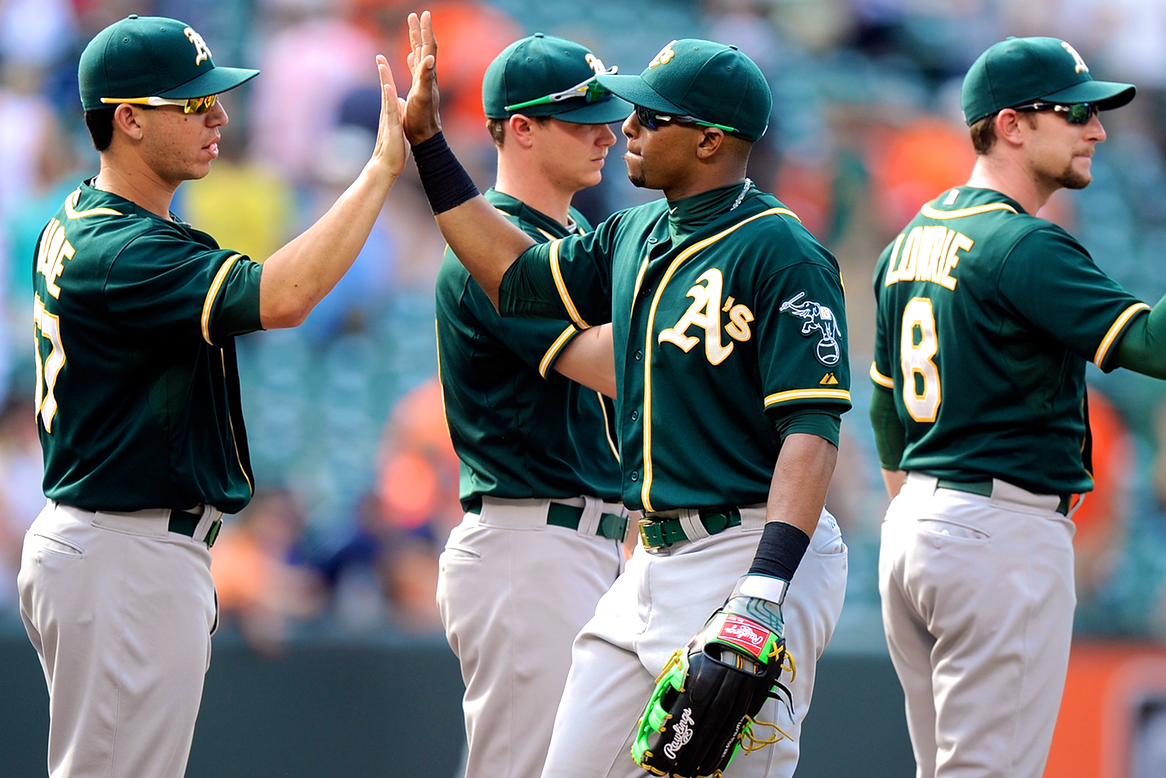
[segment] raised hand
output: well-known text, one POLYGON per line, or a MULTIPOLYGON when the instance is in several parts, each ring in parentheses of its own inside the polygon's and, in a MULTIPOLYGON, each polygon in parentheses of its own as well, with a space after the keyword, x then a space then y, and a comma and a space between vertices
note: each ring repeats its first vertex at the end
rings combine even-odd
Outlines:
POLYGON ((408 22, 411 51, 407 57, 412 77, 412 84, 405 102, 404 135, 411 145, 416 145, 432 137, 441 131, 439 112, 439 95, 436 76, 436 58, 437 48, 430 13, 424 10, 419 17, 416 13, 409 13, 408 22))
POLYGON ((391 70, 384 55, 377 55, 376 59, 382 92, 382 100, 377 137, 370 164, 384 166, 387 173, 395 179, 402 172, 407 155, 402 127, 401 105, 391 70))

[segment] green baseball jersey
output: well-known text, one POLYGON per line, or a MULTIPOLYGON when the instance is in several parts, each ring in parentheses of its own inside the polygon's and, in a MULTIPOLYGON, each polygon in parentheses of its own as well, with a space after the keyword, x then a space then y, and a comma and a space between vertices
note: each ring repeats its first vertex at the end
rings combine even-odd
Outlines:
POLYGON ((259 265, 236 253, 219 249, 214 239, 179 222, 166 221, 120 197, 95 189, 88 182, 72 193, 39 237, 33 268, 37 370, 36 409, 44 457, 44 492, 50 499, 92 510, 127 511, 151 508, 187 508, 206 503, 230 513, 240 510, 250 500, 253 483, 240 402, 233 336, 259 329, 259 265))
POLYGON ((1027 214, 1018 203, 993 190, 959 187, 926 205, 882 254, 874 278, 877 312, 875 357, 870 374, 875 384, 894 391, 896 411, 907 431, 900 468, 964 482, 996 477, 1041 494, 1064 494, 1091 490, 1085 382, 1086 360, 1110 371, 1114 346, 1134 316, 1149 309, 1101 271, 1083 247, 1059 226, 1027 214))
POLYGON ((612 321, 619 392, 616 411, 621 448, 623 501, 628 507, 650 511, 756 504, 767 499, 781 440, 774 424, 793 410, 816 406, 838 415, 850 406, 843 289, 837 262, 775 197, 737 184, 673 203, 662 200, 616 213, 587 235, 568 237, 528 249, 508 272, 503 283, 503 313, 518 315, 567 315, 578 327, 612 321))
MULTIPOLYGON (((554 498, 589 495, 616 502, 619 496, 619 461, 614 437, 611 400, 554 372, 554 362, 581 330, 567 321, 504 318, 448 248, 436 281, 436 303, 439 363, 445 408, 453 444, 461 462, 460 497, 467 506, 483 494, 503 498, 554 498)), ((572 234, 567 227, 514 198, 490 189, 485 198, 536 241, 542 242, 572 234)), ((590 223, 573 207, 569 212, 578 232, 590 231, 590 223)))

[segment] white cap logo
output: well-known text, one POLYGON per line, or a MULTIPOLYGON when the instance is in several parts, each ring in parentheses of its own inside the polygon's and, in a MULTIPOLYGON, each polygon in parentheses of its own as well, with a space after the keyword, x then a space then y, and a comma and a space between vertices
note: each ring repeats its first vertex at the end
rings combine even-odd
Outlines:
POLYGON ((1075 59, 1075 72, 1079 73, 1084 72, 1088 73, 1089 69, 1081 56, 1069 43, 1062 41, 1061 46, 1075 59))
POLYGON ((190 27, 186 27, 183 32, 196 48, 196 55, 195 64, 199 65, 202 61, 211 59, 212 55, 207 45, 201 36, 190 27))

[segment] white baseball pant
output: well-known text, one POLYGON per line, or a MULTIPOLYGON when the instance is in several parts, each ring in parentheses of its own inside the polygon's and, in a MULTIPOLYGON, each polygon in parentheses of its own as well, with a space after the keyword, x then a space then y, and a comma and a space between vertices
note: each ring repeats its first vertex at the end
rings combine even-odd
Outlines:
MULTIPOLYGON (((548 500, 502 500, 485 497, 480 515, 469 513, 452 532, 440 559, 437 600, 449 643, 459 659, 466 688, 463 704, 468 744, 465 778, 537 778, 542 770, 557 708, 570 665, 572 640, 594 613, 596 604, 623 569, 624 554, 619 541, 595 536, 595 522, 600 512, 626 516, 623 506, 591 500, 577 531, 547 524, 548 500)), ((582 498, 555 501, 583 505, 582 498)))
POLYGON ((1066 677, 1075 604, 1072 537, 1075 529, 1069 518, 1056 512, 1059 497, 1035 494, 996 479, 991 498, 937 487, 937 479, 912 472, 889 508, 882 529, 879 576, 884 626, 891 657, 905 693, 907 722, 920 778, 1042 778, 1066 677))
MULTIPOLYGON (((26 533, 18 582, 22 619, 43 666, 50 697, 48 760, 50 778, 183 778, 211 653, 211 636, 217 625, 217 606, 206 544, 167 530, 169 510, 139 511, 131 514, 94 513, 50 501, 26 533)), ((222 514, 207 508, 194 535, 204 537, 208 526, 222 514)))
MULTIPOLYGON (((742 524, 714 535, 679 543, 655 554, 638 545, 627 568, 597 606, 596 613, 574 642, 571 669, 558 713, 543 778, 642 778, 647 774, 632 761, 631 750, 640 716, 667 659, 687 642, 724 603, 739 577, 749 571, 765 521, 765 507, 741 508, 742 524)), ((792 683, 783 674, 782 681, 791 687, 794 703, 792 720, 784 706, 770 700, 757 718, 775 723, 791 737, 750 754, 739 753, 726 771, 725 778, 790 778, 798 762, 800 729, 810 706, 817 662, 830 639, 842 609, 847 577, 847 550, 835 519, 824 510, 809 547, 790 585, 783 608, 786 642, 798 669, 792 683)))

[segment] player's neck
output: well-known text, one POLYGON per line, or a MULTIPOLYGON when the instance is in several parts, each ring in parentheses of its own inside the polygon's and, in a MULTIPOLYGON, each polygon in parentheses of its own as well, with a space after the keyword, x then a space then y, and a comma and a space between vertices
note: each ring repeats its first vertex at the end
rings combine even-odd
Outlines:
POLYGON ((540 173, 532 166, 525 166, 513 163, 503 155, 499 155, 497 179, 494 186, 495 190, 515 198, 528 206, 566 226, 570 226, 569 209, 574 192, 565 190, 540 173))
POLYGON ((170 206, 177 187, 171 186, 162 180, 147 167, 131 164, 122 164, 121 160, 114 161, 106 154, 102 154, 100 171, 93 183, 95 188, 119 196, 164 219, 170 220, 170 206))
POLYGON ((1027 214, 1034 215, 1042 208, 1059 186, 1038 178, 1016 160, 1003 155, 979 155, 967 186, 989 189, 999 192, 1018 202, 1027 214))

